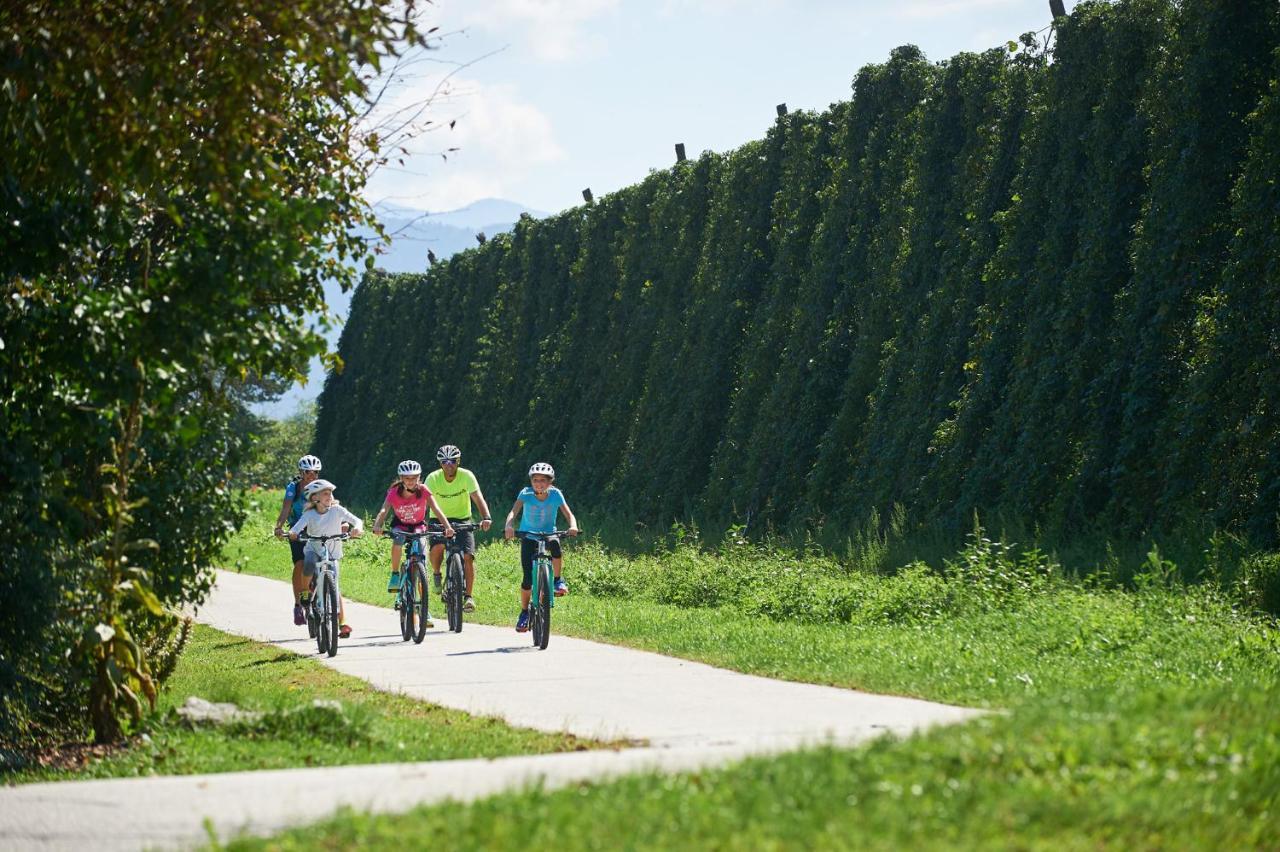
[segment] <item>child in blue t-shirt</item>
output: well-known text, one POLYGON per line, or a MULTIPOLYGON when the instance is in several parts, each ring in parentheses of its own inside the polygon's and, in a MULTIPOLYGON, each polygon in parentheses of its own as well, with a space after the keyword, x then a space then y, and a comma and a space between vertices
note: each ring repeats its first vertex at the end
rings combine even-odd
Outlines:
MULTIPOLYGON (((563 514, 568 522, 567 535, 576 536, 579 532, 576 520, 562 493, 552 485, 556 473, 550 464, 539 462, 529 468, 530 486, 522 489, 506 519, 504 537, 509 540, 515 537, 514 521, 517 515, 521 515, 520 530, 524 532, 552 532, 555 528, 557 514, 563 514)), ((537 550, 537 542, 524 538, 521 543, 521 561, 523 572, 521 591, 522 609, 516 624, 517 632, 526 632, 529 628, 529 604, 531 595, 533 560, 537 550)), ((562 577, 562 549, 558 540, 547 540, 547 549, 552 557, 554 576, 554 592, 557 597, 567 594, 568 588, 562 577)))

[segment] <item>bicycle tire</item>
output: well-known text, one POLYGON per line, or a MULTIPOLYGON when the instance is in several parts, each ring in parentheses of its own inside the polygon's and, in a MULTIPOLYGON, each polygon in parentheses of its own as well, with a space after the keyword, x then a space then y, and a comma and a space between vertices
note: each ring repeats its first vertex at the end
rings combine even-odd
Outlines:
POLYGON ((400 625, 402 641, 409 641, 413 636, 415 628, 415 602, 413 592, 413 584, 411 579, 414 566, 412 562, 407 562, 404 566, 403 576, 401 580, 401 586, 398 592, 400 625))
POLYGON ((531 573, 531 581, 530 598, 528 606, 529 622, 529 628, 534 647, 538 646, 541 630, 541 623, 540 610, 538 606, 540 581, 541 575, 540 562, 535 558, 534 567, 531 573))
POLYGON ((463 626, 464 580, 462 562, 462 556, 456 553, 450 556, 449 560, 446 587, 446 592, 449 627, 452 632, 461 633, 463 626))
POLYGON ((542 575, 540 584, 538 608, 540 612, 541 632, 538 643, 539 650, 544 650, 548 647, 551 628, 551 614, 553 591, 552 567, 549 559, 543 561, 542 568, 542 575))
POLYGON ((415 565, 412 574, 412 589, 421 610, 417 613, 418 621, 416 629, 413 633, 414 644, 420 644, 424 639, 429 620, 429 609, 430 587, 427 580, 425 565, 420 562, 415 565))
POLYGON ((316 591, 317 610, 316 615, 317 624, 316 637, 318 652, 323 655, 329 651, 329 622, 326 609, 327 599, 324 592, 328 585, 326 577, 321 576, 316 591))
POLYGON ((337 654, 340 626, 339 605, 336 584, 332 579, 328 579, 325 585, 326 606, 328 611, 326 617, 331 634, 327 653, 329 657, 333 657, 337 654))

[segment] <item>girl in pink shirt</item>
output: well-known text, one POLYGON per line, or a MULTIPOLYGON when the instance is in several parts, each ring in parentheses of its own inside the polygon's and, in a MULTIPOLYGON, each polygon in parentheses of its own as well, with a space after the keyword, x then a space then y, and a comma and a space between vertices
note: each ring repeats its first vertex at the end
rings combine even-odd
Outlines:
MULTIPOLYGON (((413 460, 405 460, 399 464, 397 470, 398 476, 387 492, 383 505, 374 522, 373 531, 374 535, 382 535, 384 518, 391 512, 391 532, 417 533, 425 532, 428 509, 434 511, 437 517, 443 518, 444 514, 431 493, 421 482, 421 465, 413 460)), ((401 580, 399 570, 404 546, 393 538, 391 561, 391 575, 388 591, 397 591, 401 580)), ((444 535, 451 538, 455 532, 446 518, 444 522, 444 535)))

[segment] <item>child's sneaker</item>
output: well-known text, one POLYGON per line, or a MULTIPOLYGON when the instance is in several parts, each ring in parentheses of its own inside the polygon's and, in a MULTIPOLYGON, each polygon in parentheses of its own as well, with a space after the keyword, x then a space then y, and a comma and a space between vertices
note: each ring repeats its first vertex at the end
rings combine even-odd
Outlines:
POLYGON ((295 605, 293 612, 293 618, 295 626, 300 626, 305 624, 305 614, 301 602, 295 605))
POLYGON ((468 595, 465 598, 463 606, 463 611, 469 613, 475 611, 476 607, 473 597, 468 595))
POLYGON ((402 580, 401 572, 394 571, 390 574, 387 586, 387 591, 390 593, 395 593, 399 591, 402 580))
POLYGON ((561 597, 567 595, 569 590, 567 585, 563 578, 556 578, 554 584, 554 595, 557 597, 561 597))
POLYGON ((519 616, 515 628, 517 632, 527 632, 529 629, 529 610, 523 610, 519 616))

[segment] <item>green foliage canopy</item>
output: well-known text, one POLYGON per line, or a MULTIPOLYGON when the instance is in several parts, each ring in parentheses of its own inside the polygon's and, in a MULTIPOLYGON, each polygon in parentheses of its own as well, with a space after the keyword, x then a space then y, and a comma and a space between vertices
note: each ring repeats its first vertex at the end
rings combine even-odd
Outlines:
POLYGON ((377 500, 368 479, 385 480, 396 457, 448 441, 461 445, 486 485, 515 489, 531 461, 551 460, 574 503, 664 526, 675 517, 761 529, 820 524, 835 542, 854 535, 871 512, 902 503, 910 521, 961 533, 977 510, 1066 535, 1086 528, 1139 536, 1205 522, 1237 530, 1259 544, 1275 545, 1280 484, 1280 292, 1275 169, 1280 6, 1265 0, 1123 0, 1082 3, 1056 22, 1051 46, 1030 35, 999 49, 932 64, 910 45, 857 72, 851 99, 825 111, 781 116, 762 140, 651 174, 635 186, 539 222, 417 276, 371 275, 362 285, 339 348, 348 371, 331 377, 320 402, 316 439, 333 476, 360 502, 377 500), (429 374, 388 370, 379 327, 442 306, 450 319, 407 341, 462 380, 446 397, 431 391, 429 374))
POLYGON ((98 739, 116 738, 122 710, 138 714, 155 688, 142 648, 148 635, 168 628, 172 607, 200 600, 210 581, 210 567, 239 513, 226 481, 248 437, 237 428, 235 396, 247 378, 286 375, 324 348, 321 336, 303 325, 304 312, 324 310, 322 280, 350 283, 366 246, 354 230, 372 219, 359 194, 378 143, 355 130, 365 84, 359 67, 420 38, 411 20, 413 5, 309 0, 278 5, 200 0, 158 4, 102 0, 74 3, 32 1, 0 7, 0 280, 5 288, 0 309, 0 485, 3 490, 0 572, 0 735, 17 739, 81 721, 74 708, 88 704, 98 739))

